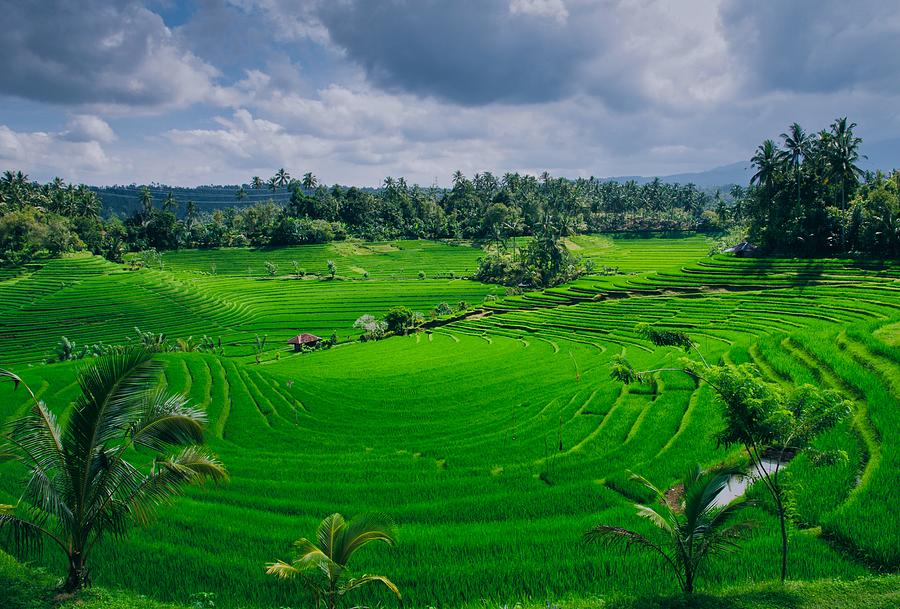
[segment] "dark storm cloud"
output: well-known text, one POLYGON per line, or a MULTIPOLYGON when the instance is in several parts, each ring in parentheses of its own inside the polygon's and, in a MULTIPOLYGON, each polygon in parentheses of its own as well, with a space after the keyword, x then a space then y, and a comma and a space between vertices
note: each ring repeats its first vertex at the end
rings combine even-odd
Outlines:
MULTIPOLYGON (((363 67, 373 83, 386 89, 438 97, 466 105, 476 105, 493 102, 541 102, 565 98, 584 86, 586 62, 602 53, 607 44, 603 34, 603 20, 595 19, 599 7, 568 9, 569 15, 527 10, 540 2, 524 3, 526 11, 515 11, 508 0, 459 0, 452 2, 433 0, 356 0, 326 3, 319 11, 319 16, 334 43, 345 50, 350 59, 363 67), (588 10, 595 13, 589 20, 582 13, 588 10)), ((609 91, 613 90, 621 82, 609 82, 609 91)), ((562 2, 542 4, 564 7, 562 2)))
POLYGON ((889 0, 796 0, 788 2, 747 2, 743 0, 725 0, 719 13, 724 34, 735 59, 746 71, 747 83, 758 92, 783 91, 806 93, 832 93, 838 91, 856 89, 870 90, 877 93, 900 91, 900 3, 889 0))
POLYGON ((160 17, 136 2, 99 0, 59 0, 43 2, 16 0, 0 0, 0 11, 7 25, 0 40, 0 93, 46 102, 65 104, 101 103, 134 106, 155 106, 202 98, 210 87, 209 81, 215 70, 173 44, 171 34, 160 17))

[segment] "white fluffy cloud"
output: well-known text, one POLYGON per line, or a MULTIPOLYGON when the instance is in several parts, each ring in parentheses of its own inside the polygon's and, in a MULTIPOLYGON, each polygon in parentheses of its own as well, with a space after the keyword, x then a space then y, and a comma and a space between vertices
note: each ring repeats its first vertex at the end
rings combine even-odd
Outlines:
POLYGON ((239 0, 202 4, 187 22, 172 28, 137 0, 93 1, 85 11, 60 0, 39 11, 29 4, 0 0, 0 7, 29 18, 0 41, 1 92, 42 108, 57 107, 54 124, 69 123, 58 133, 39 133, 6 121, 2 162, 36 175, 62 173, 75 162, 52 147, 84 146, 84 160, 104 182, 158 181, 182 184, 240 181, 284 167, 295 174, 311 170, 327 182, 375 185, 386 175, 404 175, 412 182, 446 184, 452 171, 544 171, 566 176, 660 174, 700 170, 747 158, 761 139, 775 136, 796 119, 812 130, 824 127, 836 116, 849 115, 867 142, 900 137, 897 37, 900 32, 900 12, 874 0, 865 0, 853 11, 837 0, 806 0, 751 10, 736 0, 460 0, 449 4, 435 0, 239 0), (52 36, 61 23, 72 29, 69 37, 52 36), (104 119, 115 115, 118 138, 104 119), (42 172, 23 164, 41 161, 42 172), (116 157, 102 168, 104 155, 116 157))
POLYGON ((88 180, 101 178, 107 173, 113 160, 107 155, 99 141, 80 137, 69 139, 67 133, 35 132, 17 132, 4 125, 0 125, 0 163, 8 167, 21 168, 35 177, 59 175, 71 180, 88 180))
POLYGON ((89 142, 108 143, 115 140, 116 136, 112 128, 101 118, 95 115, 79 114, 71 117, 65 129, 59 136, 66 141, 84 143, 89 142))

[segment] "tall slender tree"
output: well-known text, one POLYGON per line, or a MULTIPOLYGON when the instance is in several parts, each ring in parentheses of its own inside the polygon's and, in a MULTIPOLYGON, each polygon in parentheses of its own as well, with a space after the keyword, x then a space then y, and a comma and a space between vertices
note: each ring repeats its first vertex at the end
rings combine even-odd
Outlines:
MULTIPOLYGON (((830 126, 830 136, 827 149, 831 175, 840 181, 841 203, 842 212, 846 212, 847 186, 855 187, 859 179, 865 173, 855 164, 860 160, 859 146, 862 142, 861 138, 855 136, 853 130, 858 125, 854 123, 848 123, 846 116, 838 119, 830 126)), ((845 217, 842 221, 842 244, 845 240, 845 231, 846 221, 845 217)))
POLYGON ((797 193, 797 203, 799 209, 801 196, 801 161, 806 155, 811 142, 811 138, 798 123, 794 122, 789 128, 788 132, 782 133, 780 137, 784 140, 784 158, 789 162, 795 173, 797 193))

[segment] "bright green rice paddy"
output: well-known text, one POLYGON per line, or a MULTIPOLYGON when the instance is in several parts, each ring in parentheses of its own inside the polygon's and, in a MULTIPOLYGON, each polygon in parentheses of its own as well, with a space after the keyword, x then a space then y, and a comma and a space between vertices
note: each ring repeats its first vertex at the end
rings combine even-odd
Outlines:
MULTIPOLYGON (((581 543, 581 533, 595 522, 641 527, 631 504, 643 496, 627 479, 627 471, 641 472, 659 485, 668 485, 690 464, 741 460, 741 452, 718 449, 713 438, 721 423, 711 391, 676 374, 664 374, 655 392, 646 387, 624 388, 608 378, 609 360, 623 351, 641 367, 673 361, 682 354, 650 349, 632 333, 635 324, 646 320, 689 329, 709 359, 753 363, 772 380, 837 387, 855 402, 854 417, 820 439, 821 445, 847 451, 847 461, 819 468, 798 457, 788 470, 796 496, 790 567, 794 579, 849 578, 900 566, 899 502, 900 354, 894 337, 900 314, 900 267, 839 261, 745 260, 708 255, 706 238, 628 239, 590 236, 571 240, 581 253, 627 274, 584 278, 560 288, 485 303, 489 313, 428 332, 298 356, 281 349, 281 341, 299 330, 353 337, 352 321, 364 313, 381 314, 396 303, 426 311, 441 301, 479 303, 500 289, 456 278, 473 270, 478 249, 437 243, 345 244, 267 251, 233 250, 166 253, 164 270, 129 271, 92 257, 54 261, 0 283, 0 365, 22 374, 49 404, 63 413, 75 394, 73 364, 40 365, 61 334, 80 342, 121 342, 136 326, 174 336, 222 336, 226 355, 168 354, 164 383, 187 394, 210 414, 210 443, 230 469, 232 480, 226 487, 191 490, 148 529, 135 530, 127 544, 105 544, 95 558, 98 582, 184 603, 193 592, 216 591, 219 607, 296 607, 308 601, 296 588, 264 576, 263 563, 289 556, 291 541, 310 533, 327 513, 382 512, 398 522, 400 541, 396 549, 371 548, 358 555, 357 571, 388 574, 403 591, 407 607, 448 607, 616 594, 667 593, 674 589, 658 563, 634 551, 625 556, 581 543), (289 274, 293 259, 321 273, 333 258, 344 281, 260 279, 267 259, 289 274), (271 349, 260 366, 252 363, 249 344, 255 334, 268 334, 271 349)), ((740 551, 710 565, 700 585, 712 589, 777 578, 777 523, 763 505, 752 512, 759 525, 740 551)), ((16 473, 9 467, 0 470, 0 503, 15 500, 16 473)), ((25 400, 5 385, 0 392, 6 415, 20 410, 25 400)), ((356 602, 392 602, 377 592, 356 602)))

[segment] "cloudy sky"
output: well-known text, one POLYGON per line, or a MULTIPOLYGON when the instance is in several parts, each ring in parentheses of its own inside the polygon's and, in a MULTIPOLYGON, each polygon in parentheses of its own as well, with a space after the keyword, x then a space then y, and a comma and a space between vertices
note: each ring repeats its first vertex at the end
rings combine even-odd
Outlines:
POLYGON ((405 176, 412 182, 447 184, 452 171, 544 171, 566 176, 661 175, 709 168, 746 159, 763 138, 777 136, 794 119, 810 129, 824 128, 837 115, 849 115, 868 144, 900 138, 900 3, 877 0, 461 0, 0 0, 6 26, 0 40, 0 169, 18 168, 41 180, 53 176, 99 184, 157 181, 172 184, 237 183, 284 167, 296 176, 311 170, 327 183, 375 185, 386 175, 405 176))

